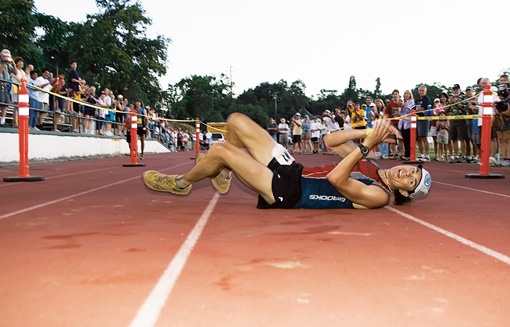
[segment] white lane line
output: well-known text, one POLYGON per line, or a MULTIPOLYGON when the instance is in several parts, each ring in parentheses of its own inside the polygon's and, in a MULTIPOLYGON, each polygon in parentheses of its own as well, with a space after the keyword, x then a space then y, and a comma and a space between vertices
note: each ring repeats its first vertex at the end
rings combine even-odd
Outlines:
POLYGON ((429 223, 389 206, 385 207, 385 208, 398 214, 403 217, 422 225, 435 231, 463 244, 492 257, 506 264, 510 265, 510 257, 479 244, 453 233, 429 223))
MULTIPOLYGON (((138 179, 141 179, 141 174, 137 176, 127 179, 109 184, 99 187, 64 197, 54 200, 29 207, 16 211, 11 212, 6 214, 0 215, 0 220, 7 218, 43 207, 67 200, 87 194, 100 190, 108 188, 127 182, 138 179)), ((167 168, 159 170, 160 171, 164 171, 172 169, 186 164, 188 163, 184 163, 167 168)))
POLYGON ((434 181, 434 183, 448 186, 463 189, 478 192, 487 194, 492 195, 500 196, 503 197, 510 198, 510 195, 508 195, 486 191, 483 190, 466 187, 461 186, 457 185, 440 182, 434 181))
POLYGON ((158 320, 161 310, 165 304, 172 290, 203 230, 219 198, 219 194, 216 193, 193 229, 188 236, 175 256, 169 264, 167 268, 139 310, 129 326, 134 327, 154 326, 158 320))

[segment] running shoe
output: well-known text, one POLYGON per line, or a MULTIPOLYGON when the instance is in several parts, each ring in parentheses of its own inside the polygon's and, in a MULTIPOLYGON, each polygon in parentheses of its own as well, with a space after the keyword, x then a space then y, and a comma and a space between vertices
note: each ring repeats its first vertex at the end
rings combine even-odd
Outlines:
MULTIPOLYGON (((220 193, 223 194, 228 192, 230 187, 231 181, 231 174, 232 174, 230 170, 226 168, 225 168, 220 171, 220 173, 213 178, 211 178, 211 181, 216 190, 220 193)), ((204 153, 199 153, 196 158, 195 161, 197 164, 206 157, 204 153)))
POLYGON ((190 191, 193 185, 191 184, 184 188, 177 187, 177 182, 176 180, 179 175, 169 175, 163 174, 153 170, 150 170, 143 173, 142 178, 144 183, 149 189, 160 192, 166 192, 171 193, 177 195, 187 195, 190 191))

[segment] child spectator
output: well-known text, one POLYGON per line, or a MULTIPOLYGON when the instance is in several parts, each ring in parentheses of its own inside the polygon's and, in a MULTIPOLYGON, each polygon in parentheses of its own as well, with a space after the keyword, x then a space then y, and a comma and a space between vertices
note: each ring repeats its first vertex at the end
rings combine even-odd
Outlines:
POLYGON ((439 119, 436 124, 437 132, 437 147, 438 145, 437 154, 437 161, 445 161, 448 156, 447 152, 449 140, 449 122, 445 119, 446 114, 444 110, 439 110, 439 119))

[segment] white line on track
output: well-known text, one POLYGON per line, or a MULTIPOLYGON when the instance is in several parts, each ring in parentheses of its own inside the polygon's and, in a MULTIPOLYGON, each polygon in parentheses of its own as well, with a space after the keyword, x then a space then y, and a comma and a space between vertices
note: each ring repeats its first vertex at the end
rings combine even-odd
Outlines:
POLYGON ((510 195, 508 195, 486 191, 483 190, 466 187, 461 186, 457 185, 440 182, 434 181, 434 183, 435 183, 452 187, 468 190, 482 193, 499 196, 503 197, 510 198, 510 195))
POLYGON ((385 207, 385 208, 401 216, 424 226, 433 230, 454 240, 468 246, 472 248, 496 259, 506 264, 510 265, 510 257, 479 244, 453 233, 429 223, 389 206, 385 207))
POLYGON ((184 242, 175 256, 169 264, 167 268, 137 313, 129 327, 137 327, 154 326, 158 320, 161 310, 165 304, 183 269, 207 222, 219 198, 219 193, 215 194, 200 218, 184 242))
MULTIPOLYGON (((7 218, 43 207, 74 198, 94 192, 100 190, 108 188, 134 180, 141 179, 141 175, 138 176, 112 183, 99 187, 91 189, 64 197, 51 201, 43 203, 16 211, 11 212, 6 214, 0 215, 0 220, 7 218)), ((188 164, 187 162, 182 164, 176 165, 171 167, 158 170, 160 171, 164 171, 172 169, 188 164)))

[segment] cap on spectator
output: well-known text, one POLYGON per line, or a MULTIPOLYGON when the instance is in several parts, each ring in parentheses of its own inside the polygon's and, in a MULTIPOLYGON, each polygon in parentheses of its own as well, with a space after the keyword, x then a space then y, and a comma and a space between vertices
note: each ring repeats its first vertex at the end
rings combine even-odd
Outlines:
POLYGON ((150 109, 150 106, 146 106, 145 109, 150 109))
POLYGON ((136 98, 135 102, 138 102, 142 103, 142 100, 140 98, 136 98))
POLYGON ((453 87, 453 89, 460 89, 460 85, 458 84, 454 84, 453 87))
POLYGON ((325 110, 325 113, 329 114, 330 112, 330 110, 325 110))
POLYGON ((467 86, 466 88, 466 92, 468 90, 473 90, 472 86, 467 86))
POLYGON ((11 53, 8 49, 4 49, 1 51, 1 55, 8 58, 9 59, 11 59, 11 53))
POLYGON ((299 112, 294 115, 298 116, 301 116, 299 112))
POLYGON ((116 97, 119 99, 125 98, 123 96, 123 95, 120 94, 116 97))
POLYGON ((440 99, 439 98, 435 98, 434 100, 434 104, 436 102, 440 102, 440 99))
POLYGON ((372 102, 369 106, 372 107, 376 107, 376 104, 372 102))

